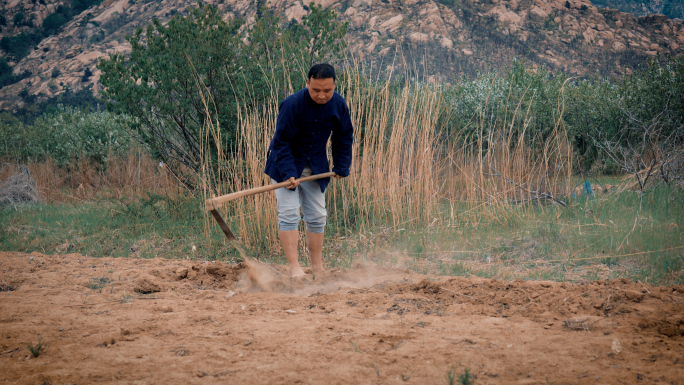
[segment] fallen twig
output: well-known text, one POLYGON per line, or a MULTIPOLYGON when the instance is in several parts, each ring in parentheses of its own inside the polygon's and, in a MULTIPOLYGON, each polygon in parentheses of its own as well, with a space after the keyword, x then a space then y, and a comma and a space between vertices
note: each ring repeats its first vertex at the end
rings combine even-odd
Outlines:
POLYGON ((508 178, 502 174, 494 167, 490 165, 490 168, 496 172, 491 175, 500 177, 509 183, 513 184, 522 190, 532 195, 532 194, 536 195, 536 200, 543 199, 549 199, 559 204, 564 207, 568 206, 566 203, 554 197, 553 195, 539 191, 527 189, 518 183, 508 178))

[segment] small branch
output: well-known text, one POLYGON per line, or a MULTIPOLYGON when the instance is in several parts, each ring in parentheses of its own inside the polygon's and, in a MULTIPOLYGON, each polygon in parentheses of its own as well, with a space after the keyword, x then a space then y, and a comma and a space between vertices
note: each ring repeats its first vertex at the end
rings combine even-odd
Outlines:
POLYGON ((553 195, 536 190, 531 190, 524 187, 518 183, 508 178, 500 173, 495 167, 490 165, 489 167, 495 172, 492 176, 497 176, 512 184, 531 195, 535 194, 537 199, 549 199, 559 204, 564 207, 566 207, 566 203, 554 197, 553 195))

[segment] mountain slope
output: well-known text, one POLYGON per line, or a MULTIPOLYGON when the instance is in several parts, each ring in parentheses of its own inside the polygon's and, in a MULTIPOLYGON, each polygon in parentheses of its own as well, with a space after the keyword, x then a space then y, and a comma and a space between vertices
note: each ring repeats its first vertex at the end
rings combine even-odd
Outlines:
MULTIPOLYGON (((587 0, 357 0, 353 1, 317 0, 324 8, 332 7, 338 11, 340 20, 349 22, 349 49, 356 58, 373 65, 374 71, 401 73, 407 69, 413 76, 430 81, 452 81, 462 75, 472 76, 479 70, 505 67, 515 58, 525 60, 533 67, 544 65, 554 71, 562 71, 580 76, 602 75, 613 76, 642 63, 649 57, 684 54, 684 25, 662 16, 637 17, 611 9, 598 9, 587 0)), ((28 55, 15 63, 14 74, 30 71, 31 77, 0 89, 0 108, 11 108, 21 103, 19 92, 25 90, 30 94, 48 96, 59 94, 67 88, 74 90, 89 86, 98 91, 100 72, 94 67, 98 58, 116 52, 130 52, 130 47, 123 37, 139 27, 144 27, 154 16, 164 23, 176 13, 185 14, 194 1, 158 1, 106 0, 75 16, 55 34, 40 41, 28 55)), ((19 11, 36 26, 40 26, 64 1, 42 0, 38 1, 0 0, 0 5, 7 19, 13 21, 19 11)), ((253 24, 257 3, 253 0, 206 1, 226 11, 226 18, 239 17, 253 24)), ((274 0, 268 5, 289 19, 300 20, 308 11, 301 0, 292 1, 274 0)), ((13 36, 31 29, 30 25, 2 27, 1 36, 13 36)))

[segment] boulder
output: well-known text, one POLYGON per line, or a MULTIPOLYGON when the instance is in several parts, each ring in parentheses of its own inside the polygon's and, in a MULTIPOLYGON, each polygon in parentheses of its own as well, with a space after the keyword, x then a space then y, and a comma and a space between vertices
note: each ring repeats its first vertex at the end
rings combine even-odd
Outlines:
POLYGON ((93 51, 85 52, 77 56, 77 58, 80 62, 84 64, 88 64, 94 62, 95 60, 96 62, 99 57, 103 56, 103 53, 97 50, 93 51))
POLYGON ((321 6, 323 9, 327 9, 328 8, 337 2, 337 0, 313 0, 314 3, 321 6))
POLYGON ((614 38, 614 36, 612 32, 610 31, 603 31, 598 34, 604 39, 607 40, 613 40, 614 38))
MULTIPOLYGON (((109 7, 103 12, 99 15, 92 19, 100 23, 102 23, 111 20, 115 14, 123 14, 124 10, 128 8, 128 0, 120 0, 109 7)), ((166 12, 166 10, 162 10, 162 14, 166 12)))
POLYGON ((429 39, 428 35, 423 33, 418 32, 414 32, 409 35, 409 38, 412 42, 417 43, 424 43, 428 41, 429 39))
POLYGON ((586 43, 590 43, 593 42, 598 33, 597 31, 591 28, 587 28, 582 34, 586 43))
POLYGON ((393 30, 399 27, 403 19, 403 15, 399 14, 391 18, 380 24, 380 27, 386 30, 393 30))
POLYGON ((549 16, 547 12, 546 12, 541 8, 535 5, 531 9, 529 15, 532 20, 543 21, 549 16))
POLYGON ((522 18, 517 14, 514 12, 510 11, 502 14, 499 19, 500 22, 508 22, 517 25, 521 23, 522 22, 522 18))
MULTIPOLYGON (((291 7, 285 10, 285 15, 288 20, 292 20, 293 19, 297 21, 297 22, 301 22, 303 16, 307 15, 307 11, 299 4, 296 4, 291 7)), ((353 9, 355 8, 351 8, 349 9, 353 9)))
POLYGON ((473 55, 473 51, 469 49, 463 48, 465 49, 462 49, 463 54, 467 56, 473 55))
POLYGON ((376 23, 378 19, 378 16, 374 16, 369 19, 368 28, 369 30, 374 29, 376 23))
POLYGON ((620 52, 624 50, 625 48, 625 44, 621 43, 623 42, 615 41, 613 44, 613 51, 618 52, 620 52))
POLYGON ((350 17, 354 16, 357 12, 357 9, 353 7, 349 7, 344 13, 345 16, 350 17))
POLYGON ((355 8, 368 7, 372 5, 372 0, 357 0, 351 5, 355 8))
POLYGON ((511 24, 517 26, 522 23, 522 17, 516 13, 512 11, 507 10, 505 6, 500 5, 491 9, 487 14, 495 18, 502 24, 507 24, 505 23, 511 24))
POLYGON ((442 37, 444 38, 440 39, 440 45, 444 48, 449 49, 453 48, 453 41, 450 39, 446 37, 442 37))

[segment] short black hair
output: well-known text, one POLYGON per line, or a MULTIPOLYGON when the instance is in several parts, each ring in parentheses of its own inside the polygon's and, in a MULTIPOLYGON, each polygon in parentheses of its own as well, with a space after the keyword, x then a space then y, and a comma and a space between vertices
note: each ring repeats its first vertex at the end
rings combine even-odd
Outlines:
POLYGON ((322 79, 331 78, 334 80, 336 80, 335 70, 333 66, 327 63, 320 63, 312 66, 308 73, 307 80, 312 78, 317 79, 322 79))

